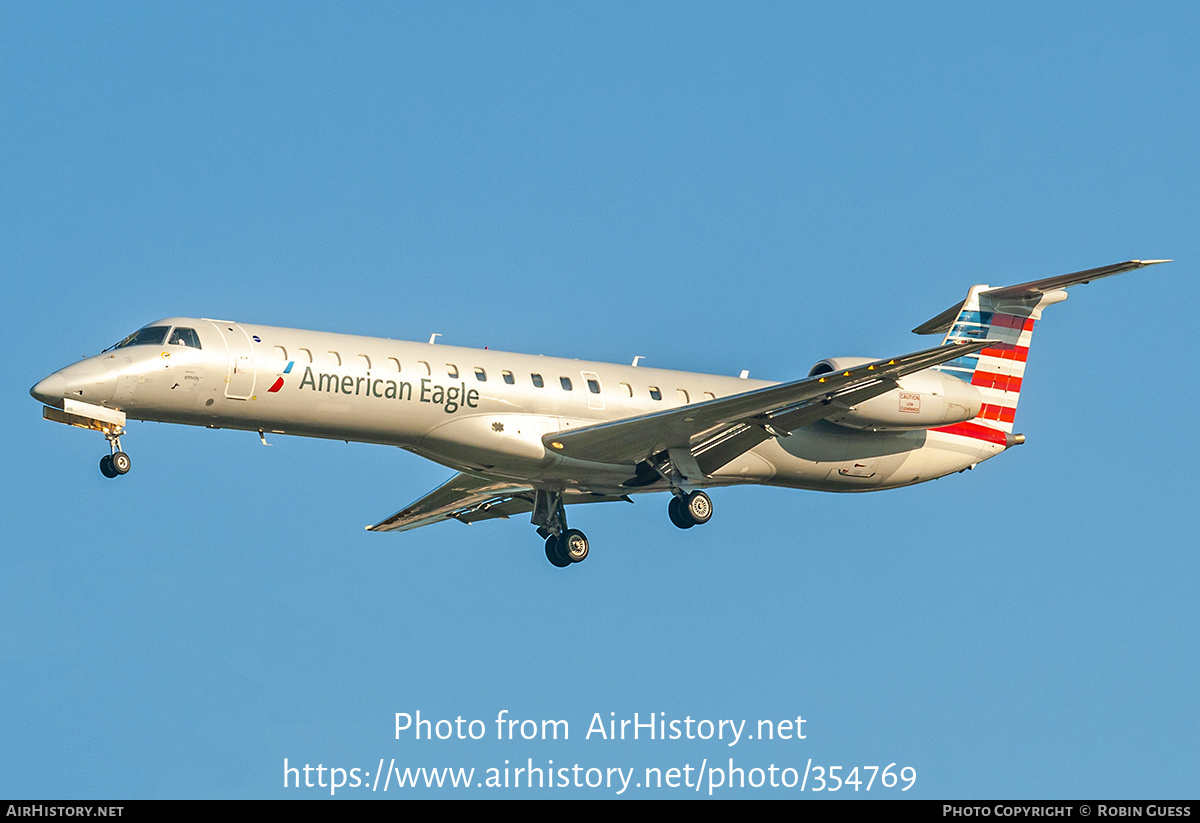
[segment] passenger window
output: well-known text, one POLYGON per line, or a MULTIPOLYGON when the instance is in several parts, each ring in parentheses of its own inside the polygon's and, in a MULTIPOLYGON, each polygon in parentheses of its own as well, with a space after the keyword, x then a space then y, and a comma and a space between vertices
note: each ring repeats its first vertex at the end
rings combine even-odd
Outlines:
POLYGON ((677 394, 678 398, 682 403, 687 404, 689 401, 689 396, 687 391, 682 389, 677 389, 677 394))
POLYGON ((361 363, 369 373, 371 369, 371 362, 370 357, 364 354, 359 354, 358 357, 361 363))
POLYGON ((661 390, 658 387, 652 386, 649 389, 649 393, 653 400, 661 400, 662 398, 661 390))
POLYGON ((560 384, 563 389, 567 391, 572 391, 572 384, 570 378, 563 376, 565 377, 560 377, 560 384))
POLYGON ((421 366, 427 376, 431 376, 431 369, 430 364, 426 361, 418 361, 418 365, 421 366))
POLYGON ((544 383, 543 379, 541 375, 537 373, 532 373, 531 378, 532 382, 535 387, 540 388, 544 387, 544 383))
MULTIPOLYGON (((282 346, 275 346, 274 349, 276 356, 281 360, 285 361, 288 359, 287 354, 286 348, 282 346)), ((172 338, 173 343, 175 335, 173 333, 172 338)))
POLYGON ((483 368, 477 367, 474 370, 475 378, 476 376, 477 381, 483 382, 487 380, 486 372, 483 368))
POLYGON ((598 381, 594 379, 589 378, 587 381, 588 388, 591 393, 595 394, 599 394, 601 390, 598 381))
POLYGON ((313 359, 311 351, 309 349, 301 347, 299 351, 304 357, 307 363, 312 363, 313 359))
POLYGON ((514 375, 509 371, 506 370, 502 372, 503 379, 506 384, 513 385, 515 381, 514 375))
POLYGON ((633 398, 633 390, 631 385, 627 383, 619 383, 624 390, 628 397, 633 398))
POLYGON ((447 375, 451 378, 457 378, 459 375, 458 367, 454 364, 447 363, 446 366, 447 371, 447 375))
MULTIPOLYGON (((201 347, 194 329, 189 328, 177 327, 172 333, 167 345, 180 345, 200 349, 201 347)), ((284 359, 286 359, 286 352, 284 352, 284 359)), ((281 346, 276 348, 282 350, 281 346)))
POLYGON ((334 361, 335 365, 340 366, 342 365, 342 361, 339 353, 331 350, 328 353, 334 361))
POLYGON ((703 393, 703 395, 705 400, 711 400, 715 399, 715 394, 707 391, 703 393))
POLYGON ((400 363, 397 358, 393 357, 388 357, 387 362, 392 365, 393 370, 397 373, 401 373, 401 367, 400 363))

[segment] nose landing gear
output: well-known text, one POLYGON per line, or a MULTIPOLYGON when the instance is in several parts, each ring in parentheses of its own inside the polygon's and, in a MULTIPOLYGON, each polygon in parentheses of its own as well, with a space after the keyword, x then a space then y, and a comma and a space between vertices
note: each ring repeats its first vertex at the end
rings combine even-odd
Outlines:
POLYGON ((120 439, 121 429, 112 431, 105 431, 105 437, 109 443, 111 453, 101 458, 100 463, 100 471, 105 477, 114 478, 129 473, 131 466, 131 461, 128 455, 121 450, 120 439))
POLYGON ((124 452, 118 451, 111 455, 107 455, 101 458, 100 463, 100 470, 103 475, 110 478, 114 478, 126 474, 130 470, 131 464, 130 458, 124 452))
MULTIPOLYGON (((101 432, 109 444, 110 454, 100 459, 100 471, 105 477, 114 478, 128 473, 131 467, 131 459, 121 450, 120 438, 125 432, 126 415, 124 411, 75 400, 60 394, 62 407, 47 405, 43 407, 43 418, 72 426, 101 432)), ((35 398, 44 399, 36 393, 35 398)), ((47 402, 54 399, 50 397, 47 402)))

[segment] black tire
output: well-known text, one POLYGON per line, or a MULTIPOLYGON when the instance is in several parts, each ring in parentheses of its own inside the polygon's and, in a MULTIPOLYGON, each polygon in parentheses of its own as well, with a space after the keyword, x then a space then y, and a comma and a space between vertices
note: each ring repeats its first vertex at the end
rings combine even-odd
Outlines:
POLYGON ((668 511, 671 522, 677 527, 681 529, 688 529, 697 524, 689 517, 681 502, 680 498, 672 496, 668 507, 668 511))
POLYGON ((559 538, 551 534, 546 540, 545 547, 546 557, 553 566, 560 568, 564 568, 570 565, 572 561, 559 553, 559 538))
POLYGON ((111 465, 116 474, 121 475, 128 473, 131 467, 131 461, 128 455, 122 451, 118 451, 111 455, 111 465))
POLYGON ((100 470, 103 475, 108 478, 116 478, 118 475, 112 464, 112 455, 104 455, 100 461, 100 470))
POLYGON ((706 523, 712 518, 713 508, 711 500, 705 492, 695 491, 686 496, 681 504, 682 508, 693 522, 698 525, 706 523))

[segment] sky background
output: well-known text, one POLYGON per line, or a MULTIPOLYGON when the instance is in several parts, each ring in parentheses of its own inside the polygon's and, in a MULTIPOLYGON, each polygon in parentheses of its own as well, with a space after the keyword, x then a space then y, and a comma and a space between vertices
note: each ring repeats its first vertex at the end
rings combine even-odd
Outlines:
MULTIPOLYGON (((943 798, 1196 798, 1200 784, 1200 685, 1194 339, 1178 312, 1195 309, 1200 218, 1200 7, 1193 3, 936 4, 662 3, 117 4, 8 2, 0 6, 0 281, 8 448, 0 585, 0 796, 52 798, 325 797, 329 789, 283 789, 284 762, 376 772, 380 758, 413 767, 501 767, 676 768, 729 761, 739 768, 913 766, 918 780, 904 796, 943 798), (1037 327, 1016 424, 1029 442, 968 473, 897 491, 849 496, 749 487, 714 491, 714 520, 684 533, 669 524, 664 494, 570 511, 592 543, 586 564, 555 570, 526 518, 377 535, 363 530, 450 477, 452 471, 388 447, 239 433, 135 422, 123 442, 134 471, 116 482, 100 476, 101 436, 42 421, 30 385, 161 316, 186 315, 444 343, 737 375, 793 380, 825 356, 892 356, 929 345, 908 330, 964 297, 972 283, 1005 285, 1134 258, 1175 258, 1174 263, 1079 287, 1037 327), (776 720, 804 716, 804 741, 585 741, 592 715, 621 718, 776 720), (487 740, 395 740, 395 712, 486 722, 487 740), (514 719, 567 719, 569 741, 496 741, 494 718, 503 709, 514 719)), ((606 788, 430 791, 434 797, 613 797, 606 788)), ((693 790, 640 788, 625 797, 695 797, 693 790)), ((743 789, 716 796, 799 796, 798 789, 743 789)), ((346 788, 337 797, 408 796, 346 788)))

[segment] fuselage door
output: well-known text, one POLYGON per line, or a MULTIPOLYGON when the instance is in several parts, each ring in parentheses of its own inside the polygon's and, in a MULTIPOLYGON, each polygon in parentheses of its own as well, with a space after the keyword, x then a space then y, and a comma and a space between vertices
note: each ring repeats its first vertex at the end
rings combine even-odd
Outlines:
POLYGON ((253 364, 251 342, 245 331, 235 323, 216 321, 210 321, 225 341, 229 361, 226 382, 225 396, 231 399, 249 399, 253 394, 256 375, 253 364))

